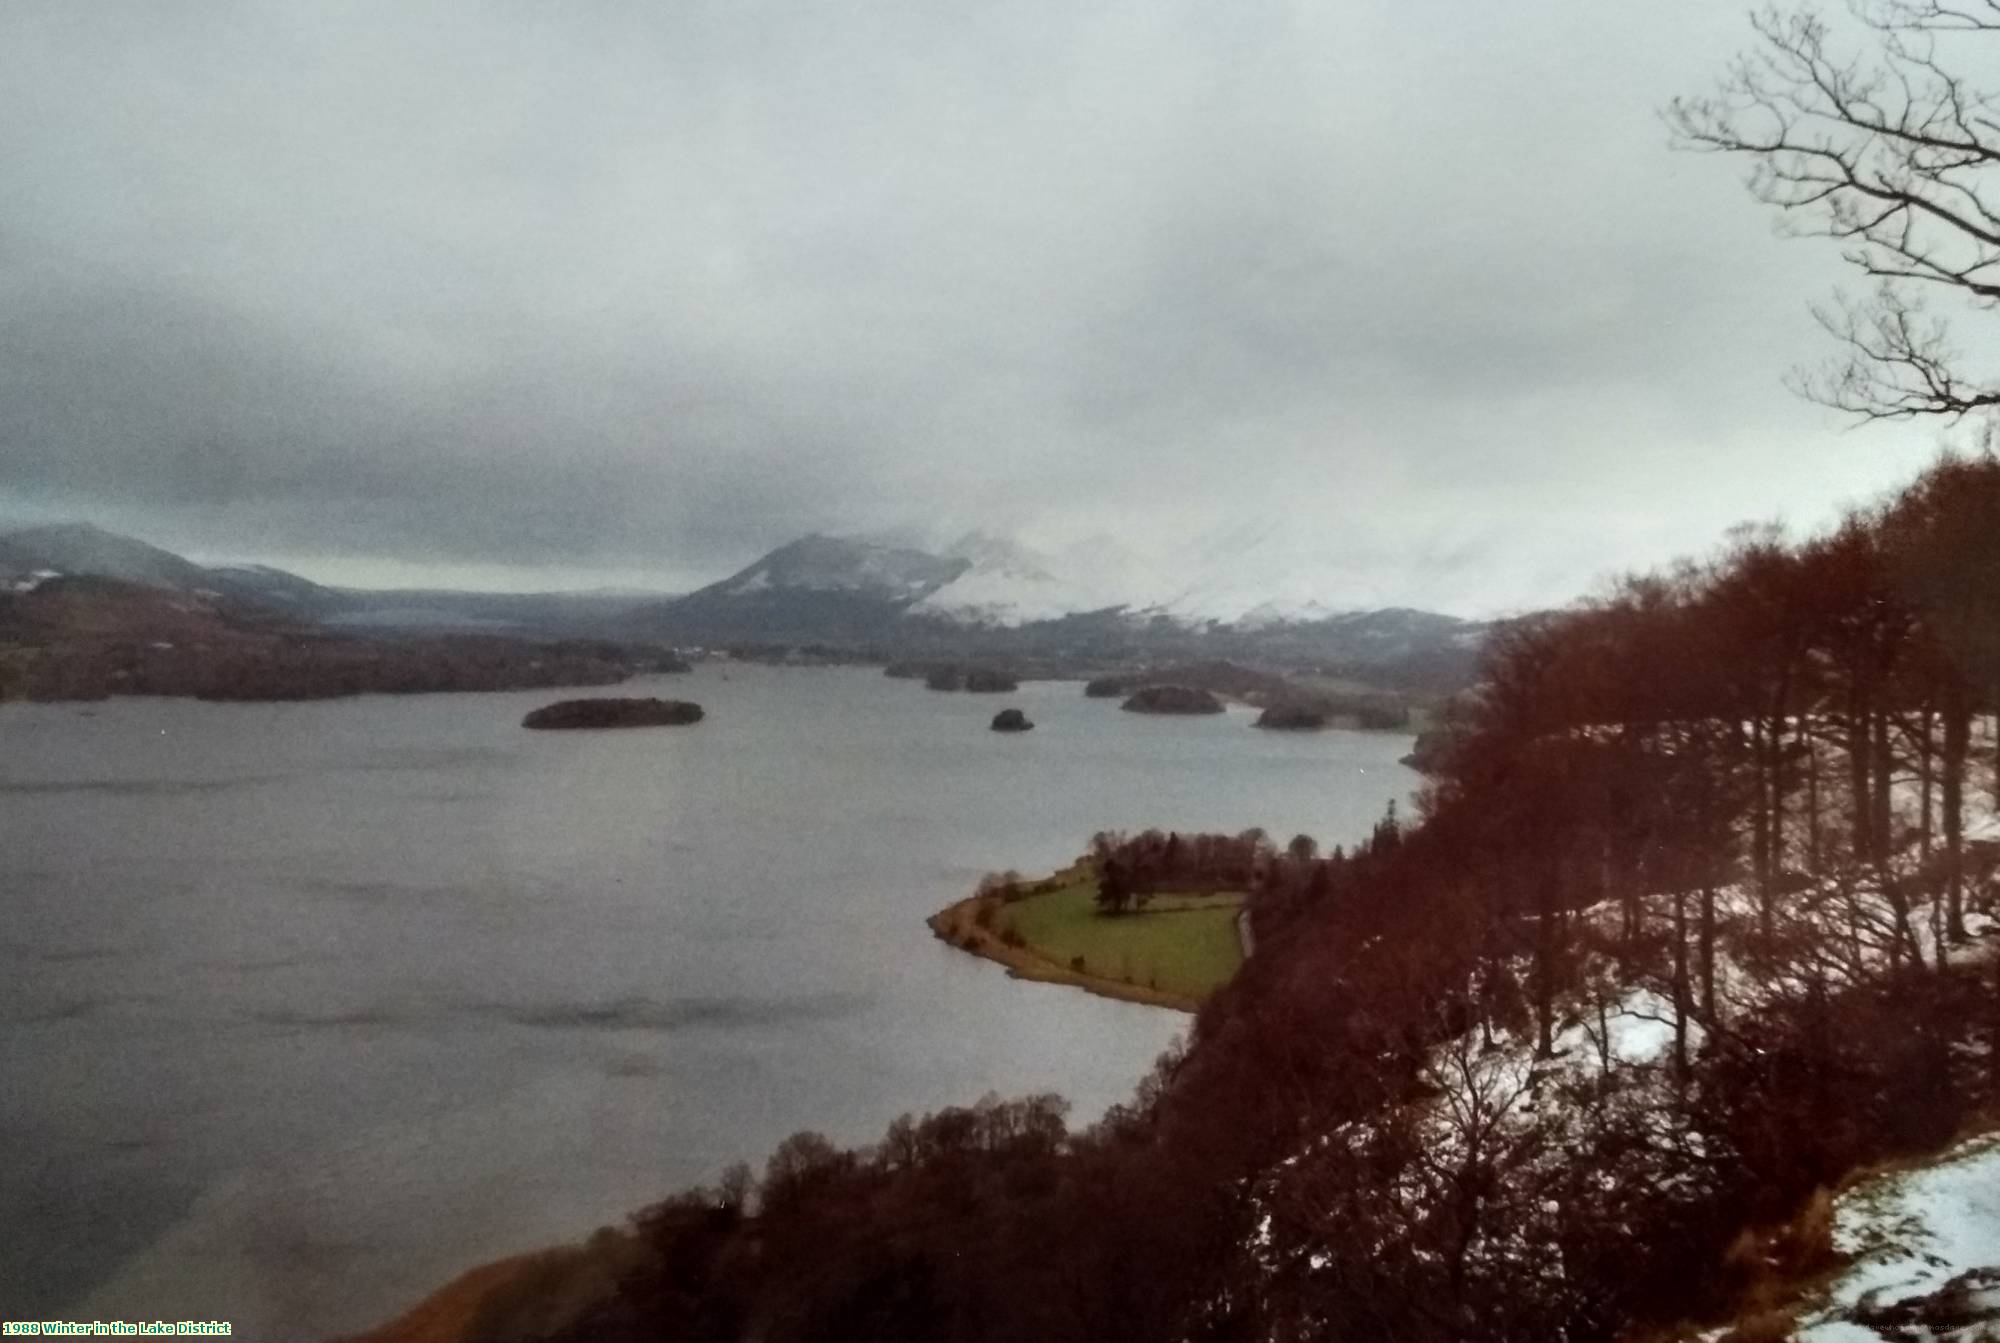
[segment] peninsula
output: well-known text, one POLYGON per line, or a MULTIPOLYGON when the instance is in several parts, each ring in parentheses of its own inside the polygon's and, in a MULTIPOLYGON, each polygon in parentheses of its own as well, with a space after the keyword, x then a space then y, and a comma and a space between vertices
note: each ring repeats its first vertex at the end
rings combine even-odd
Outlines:
POLYGON ((1244 895, 1237 891, 1159 893, 1137 906, 1107 907, 1093 860, 1086 858, 1043 879, 1028 881, 1010 877, 987 877, 976 893, 932 915, 927 923, 937 937, 961 949, 1003 965, 1017 978, 1072 985, 1106 997, 1190 1012, 1235 975, 1244 957, 1238 922, 1244 895))

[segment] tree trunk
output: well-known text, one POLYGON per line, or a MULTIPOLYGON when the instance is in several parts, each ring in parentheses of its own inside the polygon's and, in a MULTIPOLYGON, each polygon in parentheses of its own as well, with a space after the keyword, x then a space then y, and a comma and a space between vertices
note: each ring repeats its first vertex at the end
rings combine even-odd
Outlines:
POLYGON ((1711 1031, 1719 1024, 1716 997, 1716 893, 1712 884, 1705 881, 1701 888, 1700 925, 1702 1019, 1711 1031))
POLYGON ((1752 819, 1752 873, 1758 903, 1759 931, 1761 937, 1767 944, 1772 936, 1774 921, 1771 864, 1772 859, 1769 757, 1768 743, 1773 734, 1761 717, 1753 721, 1751 751, 1753 761, 1754 799, 1752 819))
POLYGON ((1874 852, 1871 822, 1873 809, 1871 804, 1869 730, 1868 715, 1857 700, 1851 704, 1846 736, 1851 798, 1851 845, 1853 862, 1858 866, 1869 862, 1874 852))
POLYGON ((1948 693, 1945 706, 1940 807, 1945 850, 1945 896, 1948 907, 1947 932, 1952 940, 1963 941, 1966 937, 1963 916, 1963 784, 1968 763, 1971 714, 1962 690, 1955 688, 1948 693))
POLYGON ((1689 1009, 1689 970, 1688 966, 1686 892, 1682 883, 1675 881, 1673 897, 1673 983, 1674 1023, 1673 1066, 1676 1085, 1684 1088, 1688 1077, 1687 1024, 1689 1009))
POLYGON ((1608 995, 1602 992, 1594 992, 1598 1030, 1597 1034, 1600 1068, 1600 1082, 1608 1086, 1612 1065, 1612 1056, 1608 1022, 1608 995))
POLYGON ((1933 843, 1933 805, 1935 752, 1934 747, 1934 710, 1927 705, 1919 711, 1918 767, 1920 795, 1920 856, 1927 869, 1933 843))
POLYGON ((1870 838, 1873 846, 1871 857, 1878 870, 1886 874, 1896 842, 1894 818, 1892 808, 1893 758, 1890 745, 1889 714, 1885 711, 1873 715, 1870 746, 1872 757, 1870 838))
POLYGON ((1841 896, 1848 915, 1847 928, 1848 958, 1854 973, 1858 974, 1863 961, 1860 900, 1855 887, 1858 869, 1850 868, 1840 873, 1836 879, 1841 896))
POLYGON ((1600 881, 1602 898, 1617 900, 1620 912, 1620 932, 1618 953, 1621 968, 1627 968, 1639 935, 1637 883, 1632 880, 1629 868, 1608 826, 1601 839, 1600 881))
POLYGON ((1804 730, 1802 725, 1801 735, 1807 750, 1806 758, 1808 793, 1808 853, 1810 870, 1816 878, 1824 872, 1821 819, 1819 755, 1816 742, 1810 733, 1804 730))
POLYGON ((1892 940, 1891 973, 1899 966, 1901 953, 1907 951, 1913 965, 1921 969, 1925 961, 1910 917, 1908 892, 1893 871, 1894 826, 1891 791, 1893 773, 1887 712, 1873 715, 1870 745, 1873 762, 1869 808, 1873 814, 1870 825, 1870 838, 1872 842, 1871 865, 1883 894, 1891 906, 1895 927, 1892 940))
POLYGON ((1994 959, 1993 980, 1993 989, 1989 997, 1992 1014, 1992 1037, 1989 1043, 1989 1086, 1992 1099, 2000 1103, 2000 956, 1994 959))
POLYGON ((1789 670, 1779 681, 1769 745, 1770 759, 1769 774, 1771 790, 1770 820, 1772 861, 1777 877, 1781 880, 1785 869, 1786 857, 1786 808, 1788 792, 1788 772, 1785 759, 1784 742, 1790 699, 1791 676, 1789 670))
POLYGON ((1533 993, 1537 1027, 1537 1057, 1543 1059, 1553 1058, 1554 1017, 1557 975, 1555 962, 1558 951, 1558 886, 1560 878, 1560 865, 1551 861, 1544 873, 1538 892, 1538 911, 1533 993))

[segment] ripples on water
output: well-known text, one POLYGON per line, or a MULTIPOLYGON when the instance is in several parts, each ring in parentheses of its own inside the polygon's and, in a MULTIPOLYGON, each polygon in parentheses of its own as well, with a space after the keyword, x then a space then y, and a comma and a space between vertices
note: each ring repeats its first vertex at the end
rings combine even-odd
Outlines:
POLYGON ((379 698, 281 706, 126 700, 92 706, 0 706, 0 1151, 0 1298, 13 1316, 230 1317, 251 1338, 323 1334, 370 1323, 475 1261, 579 1235, 805 1126, 862 1142, 899 1112, 1029 1091, 1060 1090, 1084 1123, 1125 1094, 1185 1018, 1020 981, 932 940, 922 920, 991 869, 1051 869, 1103 828, 1246 829, 1351 842, 1412 785, 1402 735, 1257 733, 1242 711, 1199 721, 1127 715, 1068 684, 1032 684, 1006 697, 939 695, 871 671, 709 666, 646 689, 701 700, 710 717, 694 729, 535 735, 516 725, 549 694, 379 698), (985 724, 1003 703, 1020 703, 1039 724, 1034 734, 993 735, 985 724))

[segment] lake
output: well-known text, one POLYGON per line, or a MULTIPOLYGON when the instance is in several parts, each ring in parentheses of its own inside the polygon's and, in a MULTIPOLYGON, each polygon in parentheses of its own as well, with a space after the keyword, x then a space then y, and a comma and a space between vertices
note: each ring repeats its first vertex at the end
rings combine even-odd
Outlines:
POLYGON ((709 710, 698 727, 594 733, 530 733, 517 722, 551 692, 225 706, 167 699, 0 707, 0 1307, 9 1318, 230 1318, 241 1337, 313 1337, 373 1324, 477 1261, 580 1236, 806 1127, 846 1142, 871 1141, 894 1116, 999 1094, 1061 1091, 1080 1126, 1126 1095, 1187 1017, 1028 982, 934 940, 923 921, 992 870, 1048 871, 1075 856, 1097 829, 1265 830, 1351 843, 1415 787, 1403 734, 1255 732, 1247 709, 1201 719, 1130 715, 1068 683, 1032 683, 1005 697, 941 694, 867 670, 712 664, 603 691, 694 698, 709 710), (995 735, 986 721, 1008 703, 1025 708, 1038 730, 995 735))

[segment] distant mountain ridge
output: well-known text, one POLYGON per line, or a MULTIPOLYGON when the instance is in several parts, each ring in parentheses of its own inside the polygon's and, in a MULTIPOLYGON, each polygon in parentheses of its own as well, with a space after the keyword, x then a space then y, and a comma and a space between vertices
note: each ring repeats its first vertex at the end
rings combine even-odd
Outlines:
POLYGON ((0 535, 0 580, 26 581, 41 573, 107 578, 149 586, 191 591, 210 585, 214 576, 206 569, 172 552, 80 522, 36 527, 0 535))
POLYGON ((1048 556, 994 533, 972 531, 935 553, 906 545, 815 534, 782 545, 729 576, 684 596, 592 592, 502 593, 355 590, 328 586, 263 564, 206 567, 155 546, 80 523, 0 534, 0 592, 28 590, 46 575, 102 578, 239 603, 331 629, 358 632, 480 632, 531 637, 583 637, 722 646, 817 646, 848 655, 882 658, 981 655, 1094 665, 1166 659, 1247 658, 1354 673, 1424 688, 1452 688, 1468 682, 1489 625, 1411 608, 1340 610, 1328 599, 1261 600, 1253 577, 1217 569, 1192 584, 1170 585, 1104 538, 1048 556))
MULTIPOLYGON (((1162 617, 1187 626, 1229 626, 1245 630, 1282 624, 1353 623, 1378 612, 1337 605, 1323 596, 1285 602, 1259 590, 1255 577, 1213 565, 1193 581, 1169 582, 1108 540, 1085 542, 1059 555, 1041 553, 1005 537, 974 530, 934 554, 905 544, 814 534, 775 549, 739 571, 680 600, 682 613, 741 614, 782 601, 791 606, 804 594, 835 594, 967 626, 1006 627, 1116 611, 1141 623, 1162 617)), ((1423 618, 1439 628, 1470 623, 1443 614, 1388 608, 1423 618)))
POLYGON ((267 565, 202 566, 168 550, 85 523, 64 523, 0 534, 0 592, 31 589, 44 575, 104 579, 247 604, 301 620, 354 631, 480 632, 561 637, 614 637, 625 633, 624 619, 632 609, 665 599, 663 594, 585 592, 493 593, 440 590, 371 590, 334 587, 267 565))
POLYGON ((780 547, 733 574, 678 600, 650 604, 633 613, 637 626, 662 638, 692 643, 820 644, 890 656, 947 655, 972 649, 995 655, 1078 661, 1127 661, 1154 658, 1248 657, 1394 673, 1397 680, 1429 686, 1454 686, 1468 681, 1489 625, 1416 609, 1339 610, 1326 601, 1282 602, 1229 596, 1253 590, 1241 575, 1216 574, 1203 584, 1170 590, 1147 601, 1117 589, 1133 568, 1130 558, 1091 544, 1051 557, 992 534, 973 531, 936 554, 899 544, 815 534, 780 547), (1091 572, 1091 561, 1102 554, 1106 572, 1091 572))
POLYGON ((910 549, 812 534, 776 549, 738 572, 676 600, 655 604, 637 613, 637 620, 670 633, 691 632, 704 642, 821 640, 840 643, 891 638, 904 612, 963 573, 968 563, 910 549))
POLYGON ((690 595, 690 599, 719 590, 735 596, 783 588, 807 590, 867 592, 916 601, 950 583, 973 566, 969 559, 933 556, 917 549, 879 545, 856 540, 813 534, 776 549, 730 578, 690 595))

